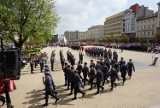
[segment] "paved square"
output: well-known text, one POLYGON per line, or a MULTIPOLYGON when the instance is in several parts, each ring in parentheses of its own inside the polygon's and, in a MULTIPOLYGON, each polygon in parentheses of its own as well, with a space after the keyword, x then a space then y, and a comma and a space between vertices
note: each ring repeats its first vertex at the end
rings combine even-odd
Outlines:
MULTIPOLYGON (((54 104, 55 99, 49 98, 49 104, 47 108, 160 108, 160 64, 159 59, 156 66, 148 66, 150 65, 152 61, 152 56, 155 54, 148 53, 129 51, 124 50, 121 54, 119 49, 115 51, 117 51, 120 59, 120 56, 124 58, 127 63, 129 58, 133 59, 133 61, 135 65, 136 72, 133 72, 133 76, 131 80, 127 80, 124 86, 118 86, 111 92, 109 92, 110 87, 110 83, 104 85, 104 91, 98 95, 94 95, 95 91, 96 93, 96 88, 89 92, 89 88, 88 84, 84 89, 81 89, 86 92, 86 96, 82 99, 81 93, 77 95, 78 99, 73 101, 72 102, 73 94, 72 96, 68 96, 68 95, 70 91, 65 91, 66 87, 62 86, 64 85, 64 74, 61 68, 59 54, 59 50, 63 50, 64 55, 66 58, 66 51, 69 50, 75 55, 76 61, 77 64, 79 58, 78 51, 65 47, 47 47, 42 50, 42 52, 47 52, 49 57, 50 57, 51 51, 56 50, 56 55, 55 68, 53 72, 52 73, 53 78, 56 85, 56 89, 58 93, 58 98, 59 96, 60 100, 58 104, 54 104)), ((17 90, 10 92, 11 99, 14 106, 14 108, 42 108, 42 104, 46 103, 45 102, 44 97, 44 90, 43 92, 44 86, 42 80, 43 75, 45 74, 40 72, 39 66, 35 70, 34 74, 31 74, 29 64, 22 71, 22 72, 20 80, 15 81, 17 88, 17 90)), ((92 58, 85 55, 84 57, 84 61, 89 63, 92 58)), ((122 82, 121 80, 116 82, 118 83, 122 82)), ((50 67, 50 63, 48 59, 48 63, 50 67)), ((6 106, 1 107, 6 108, 6 106)), ((96 61, 94 58, 94 62, 96 61)), ((114 50, 113 48, 112 51, 114 50)))

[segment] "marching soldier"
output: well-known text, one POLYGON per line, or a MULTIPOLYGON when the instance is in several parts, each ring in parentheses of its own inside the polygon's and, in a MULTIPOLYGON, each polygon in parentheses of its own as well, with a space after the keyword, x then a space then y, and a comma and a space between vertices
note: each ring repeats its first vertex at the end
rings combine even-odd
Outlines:
POLYGON ((40 63, 40 67, 41 73, 44 67, 44 62, 43 58, 41 58, 40 63))
POLYGON ((129 62, 127 63, 128 75, 130 80, 132 76, 132 71, 136 72, 135 71, 135 68, 133 63, 131 58, 130 60, 129 58, 129 62))
POLYGON ((48 96, 50 95, 57 100, 54 102, 57 103, 59 99, 53 92, 54 91, 52 83, 52 80, 50 76, 49 77, 49 73, 45 72, 45 104, 43 104, 43 108, 44 106, 48 106, 48 96))
POLYGON ((114 84, 115 86, 115 88, 117 84, 115 82, 117 78, 119 80, 118 76, 117 71, 114 67, 114 66, 113 64, 109 73, 111 82, 111 87, 110 91, 114 90, 113 89, 114 84))
POLYGON ((33 67, 34 63, 34 62, 32 58, 31 57, 30 64, 31 69, 31 73, 32 75, 34 70, 33 69, 34 65, 33 67))
POLYGON ((83 79, 81 75, 82 69, 82 65, 79 60, 76 70, 77 70, 79 75, 81 79, 83 79))
POLYGON ((82 90, 81 92, 80 86, 81 84, 82 88, 84 88, 80 79, 79 74, 78 76, 78 71, 76 69, 74 72, 74 98, 71 100, 74 100, 78 98, 76 97, 78 92, 80 92, 82 95, 82 99, 85 95, 85 94, 82 90))
POLYGON ((87 80, 89 84, 89 80, 87 78, 87 74, 88 76, 89 69, 86 62, 85 61, 83 68, 82 67, 83 77, 83 82, 85 87, 85 83, 87 80))
POLYGON ((91 86, 89 90, 92 90, 94 78, 95 78, 95 70, 93 65, 90 66, 90 71, 88 75, 89 76, 90 86, 91 86))
POLYGON ((123 80, 122 86, 123 84, 124 86, 124 82, 126 81, 127 67, 127 64, 126 66, 125 62, 123 62, 121 68, 121 76, 123 80))
POLYGON ((51 65, 51 71, 55 71, 52 69, 54 69, 54 65, 55 57, 55 53, 56 52, 52 51, 50 59, 51 65))
POLYGON ((101 88, 103 92, 104 89, 105 88, 101 86, 101 82, 102 83, 104 79, 103 78, 103 74, 100 68, 98 66, 97 68, 97 74, 95 75, 97 87, 97 93, 96 91, 95 95, 99 94, 99 89, 101 88))
POLYGON ((79 52, 79 60, 82 65, 83 62, 83 56, 84 56, 83 52, 79 52))

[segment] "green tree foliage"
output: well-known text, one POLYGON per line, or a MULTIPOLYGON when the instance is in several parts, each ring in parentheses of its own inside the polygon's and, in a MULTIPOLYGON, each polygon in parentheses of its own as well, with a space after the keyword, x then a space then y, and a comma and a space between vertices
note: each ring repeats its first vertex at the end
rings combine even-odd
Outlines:
POLYGON ((53 35, 54 33, 55 28, 56 28, 59 21, 59 19, 58 15, 55 10, 54 1, 50 0, 0 0, 0 35, 1 35, 6 39, 8 39, 12 41, 15 45, 16 46, 21 48, 24 43, 29 41, 31 40, 37 41, 34 43, 45 43, 49 41, 53 35))

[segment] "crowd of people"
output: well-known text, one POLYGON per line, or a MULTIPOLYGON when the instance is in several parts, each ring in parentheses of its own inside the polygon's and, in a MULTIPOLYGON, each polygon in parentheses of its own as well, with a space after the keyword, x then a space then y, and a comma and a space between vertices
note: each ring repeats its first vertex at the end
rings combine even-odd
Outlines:
MULTIPOLYGON (((127 77, 127 72, 128 74, 128 76, 130 80, 132 76, 132 72, 135 71, 134 65, 131 58, 128 62, 125 62, 124 58, 122 56, 120 61, 118 61, 118 55, 116 51, 113 51, 113 52, 109 49, 105 49, 106 54, 105 55, 101 55, 101 54, 98 56, 102 56, 105 58, 95 61, 91 60, 90 63, 85 62, 85 60, 83 63, 83 53, 81 50, 79 53, 79 58, 78 63, 79 64, 75 65, 75 59, 73 54, 69 51, 67 51, 66 58, 61 49, 60 51, 60 57, 63 73, 64 71, 64 86, 66 86, 66 90, 70 90, 69 94, 67 95, 72 95, 74 91, 74 95, 73 100, 77 99, 77 93, 81 93, 82 94, 82 98, 85 97, 85 93, 86 94, 82 89, 81 91, 81 87, 83 88, 88 85, 90 85, 89 91, 96 87, 97 90, 96 91, 95 95, 99 94, 101 89, 102 92, 105 89, 104 86, 106 83, 106 81, 108 85, 110 82, 111 86, 110 91, 112 91, 114 87, 116 87, 117 86, 116 79, 120 80, 121 78, 122 80, 122 85, 124 85, 127 77), (64 59, 67 58, 66 60, 64 59)), ((91 54, 96 50, 104 50, 99 48, 100 49, 90 49, 86 51, 87 55, 90 56, 98 57, 97 54, 91 54)), ((53 94, 50 93, 50 92, 46 95, 50 95, 56 99, 56 103, 59 100, 54 93, 58 94, 54 91, 56 89, 51 89, 53 90, 53 94)), ((46 103, 43 105, 48 105, 48 100, 46 100, 46 103)), ((53 83, 53 79, 51 77, 52 81, 53 83)), ((47 98, 48 99, 48 96, 46 96, 47 98)))
POLYGON ((82 48, 83 46, 87 45, 102 46, 103 46, 107 48, 111 48, 122 49, 135 51, 148 52, 160 52, 160 44, 146 43, 113 43, 97 42, 87 42, 77 43, 77 42, 75 43, 71 42, 73 43, 68 43, 67 46, 73 49, 78 50, 82 48))
MULTIPOLYGON (((110 91, 113 91, 113 88, 117 86, 116 80, 118 80, 122 79, 122 80, 121 84, 124 85, 127 78, 127 73, 130 80, 132 76, 132 72, 135 71, 134 65, 131 58, 128 62, 125 61, 123 57, 122 56, 120 61, 118 61, 118 54, 114 49, 113 53, 110 49, 96 48, 91 48, 85 50, 86 55, 94 58, 97 60, 91 60, 89 63, 84 60, 83 61, 84 51, 82 48, 79 52, 79 57, 78 64, 75 63, 76 59, 71 51, 67 51, 67 52, 66 56, 61 49, 59 53, 60 57, 60 61, 62 68, 63 73, 64 71, 64 85, 66 88, 66 90, 70 90, 71 91, 67 94, 70 95, 74 94, 72 101, 73 100, 77 99, 77 93, 81 93, 82 95, 82 99, 86 94, 81 87, 85 89, 85 86, 90 86, 89 90, 93 90, 95 87, 96 89, 95 95, 99 94, 99 93, 105 89, 104 85, 110 83, 111 85, 110 91)), ((51 68, 50 70, 49 67, 46 63, 44 57, 48 56, 47 55, 46 53, 45 56, 41 56, 38 63, 34 62, 35 69, 37 67, 36 63, 41 65, 40 66, 40 71, 45 73, 44 74, 45 78, 44 77, 45 93, 45 104, 42 106, 47 106, 48 104, 48 96, 50 95, 55 99, 55 103, 57 103, 59 99, 57 96, 56 87, 51 74, 51 71, 54 71, 55 51, 52 51, 50 58, 51 68)), ((33 73, 33 66, 32 62, 36 60, 38 59, 31 59, 30 61, 31 69, 31 73, 33 73)))

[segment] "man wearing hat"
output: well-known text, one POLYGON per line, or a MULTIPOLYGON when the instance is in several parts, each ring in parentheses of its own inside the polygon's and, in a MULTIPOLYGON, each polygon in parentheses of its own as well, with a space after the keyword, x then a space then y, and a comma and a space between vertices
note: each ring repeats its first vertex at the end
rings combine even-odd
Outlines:
POLYGON ((65 62, 65 65, 63 69, 64 74, 65 78, 65 82, 64 86, 68 85, 67 84, 67 80, 68 76, 67 75, 68 67, 68 63, 65 62))
POLYGON ((82 99, 85 95, 85 94, 82 90, 81 92, 80 86, 81 84, 82 88, 84 88, 80 79, 79 74, 78 76, 78 71, 76 70, 74 70, 74 84, 73 82, 74 86, 73 84, 74 90, 74 98, 71 100, 74 100, 78 98, 76 97, 78 92, 82 94, 82 99))
POLYGON ((96 71, 97 69, 97 74, 95 75, 97 87, 97 93, 96 91, 95 95, 99 94, 100 87, 101 88, 103 92, 104 87, 101 86, 101 82, 102 83, 104 79, 103 78, 103 74, 100 68, 98 66, 97 68, 96 71))
POLYGON ((121 57, 121 59, 118 63, 119 65, 119 69, 121 73, 122 65, 124 61, 123 57, 121 57))
POLYGON ((116 70, 114 65, 113 64, 109 72, 111 83, 111 87, 110 91, 114 90, 113 89, 114 84, 115 86, 115 88, 117 84, 115 82, 117 78, 119 80, 117 72, 117 70, 116 70))
POLYGON ((93 83, 95 76, 95 70, 93 65, 90 66, 90 71, 88 75, 89 77, 90 85, 90 89, 88 90, 92 90, 93 84, 95 83, 93 83))
POLYGON ((87 78, 88 72, 89 74, 89 69, 86 62, 84 62, 84 65, 82 69, 83 75, 83 82, 85 87, 85 83, 87 80, 89 84, 89 80, 87 78))
MULTIPOLYGON (((52 80, 50 76, 49 72, 45 72, 45 104, 42 106, 48 106, 48 96, 50 95, 57 100, 55 102, 56 104, 59 99, 53 92, 54 92, 54 91, 52 83, 52 80)), ((47 69, 45 69, 45 71, 50 71, 47 69)))
POLYGON ((132 71, 136 72, 135 71, 135 68, 133 63, 131 58, 130 60, 129 58, 129 62, 127 63, 128 75, 130 80, 132 76, 132 71))

